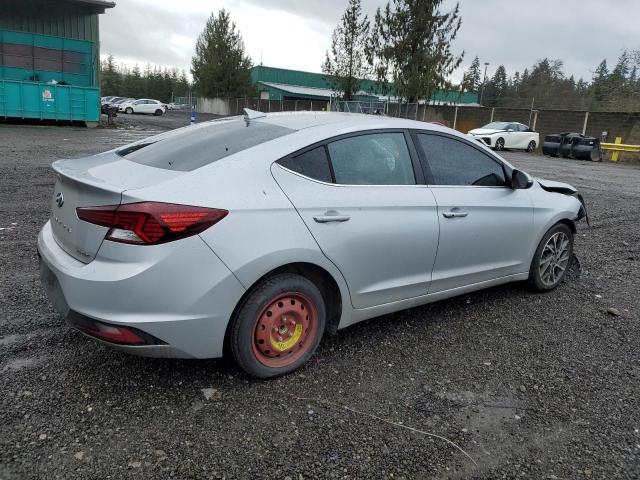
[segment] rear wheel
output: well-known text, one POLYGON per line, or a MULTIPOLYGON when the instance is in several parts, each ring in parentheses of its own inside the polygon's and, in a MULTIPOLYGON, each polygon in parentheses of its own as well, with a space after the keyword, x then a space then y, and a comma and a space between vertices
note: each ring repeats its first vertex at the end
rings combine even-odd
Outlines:
POLYGON ((495 146, 495 150, 500 151, 504 150, 505 144, 505 142, 503 138, 498 138, 496 141, 495 146))
POLYGON ((566 224, 560 223, 550 229, 543 237, 535 253, 530 270, 530 281, 533 287, 540 291, 546 291, 554 289, 561 283, 565 276, 569 267, 573 251, 573 234, 570 229, 566 224))
POLYGON ((526 150, 529 153, 533 152, 536 148, 536 142, 534 141, 530 141, 526 150))
POLYGON ((247 373, 258 378, 270 378, 286 374, 295 370, 307 362, 316 349, 324 332, 326 311, 322 295, 318 288, 308 279, 300 275, 287 273, 273 276, 261 282, 248 295, 234 317, 230 332, 229 342, 232 354, 238 365, 247 373))
POLYGON ((161 116, 163 115, 163 111, 161 109, 157 109, 154 113, 155 116, 161 116))

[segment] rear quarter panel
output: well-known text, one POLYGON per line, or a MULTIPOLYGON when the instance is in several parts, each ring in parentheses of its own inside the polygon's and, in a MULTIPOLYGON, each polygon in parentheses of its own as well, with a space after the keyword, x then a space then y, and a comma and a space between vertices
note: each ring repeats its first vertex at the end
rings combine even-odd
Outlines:
MULTIPOLYGON (((324 255, 297 212, 271 176, 269 168, 272 162, 264 160, 276 153, 252 148, 179 177, 172 181, 157 187, 124 192, 123 203, 148 200, 225 209, 230 212, 224 219, 199 235, 247 290, 264 275, 277 268, 290 263, 307 262, 318 266, 329 272, 337 282, 343 298, 343 305, 349 305, 349 293, 344 279, 337 268, 324 255)), ((349 311, 344 311, 343 316, 349 317, 349 311)))

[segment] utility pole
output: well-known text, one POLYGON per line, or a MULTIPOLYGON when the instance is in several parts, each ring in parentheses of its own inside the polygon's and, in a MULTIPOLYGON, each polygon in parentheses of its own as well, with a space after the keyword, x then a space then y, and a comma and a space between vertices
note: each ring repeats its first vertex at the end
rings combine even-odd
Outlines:
POLYGON ((489 66, 489 62, 485 62, 484 64, 485 68, 484 73, 484 77, 483 79, 481 92, 479 104, 482 105, 483 97, 486 83, 487 75, 487 67, 489 66))

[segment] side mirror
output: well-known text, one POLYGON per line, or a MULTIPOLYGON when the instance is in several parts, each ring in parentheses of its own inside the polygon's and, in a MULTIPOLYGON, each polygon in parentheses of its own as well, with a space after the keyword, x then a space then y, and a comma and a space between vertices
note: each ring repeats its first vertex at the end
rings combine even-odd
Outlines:
POLYGON ((512 173, 511 182, 511 187, 513 190, 520 189, 527 189, 533 185, 533 180, 527 173, 514 169, 512 173))
POLYGON ((514 132, 514 129, 511 128, 507 129, 507 131, 508 133, 513 132, 514 132))

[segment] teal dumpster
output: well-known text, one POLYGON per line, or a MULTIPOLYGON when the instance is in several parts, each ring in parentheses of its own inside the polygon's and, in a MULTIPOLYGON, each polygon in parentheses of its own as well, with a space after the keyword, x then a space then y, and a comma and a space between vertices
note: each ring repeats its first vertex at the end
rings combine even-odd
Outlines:
POLYGON ((0 80, 0 117, 9 117, 27 119, 56 120, 94 122, 98 122, 100 113, 99 108, 99 90, 96 88, 65 85, 0 80))
POLYGON ((98 122, 100 115, 99 89, 96 83, 94 64, 97 60, 95 56, 96 49, 93 42, 36 34, 0 30, 0 117, 30 119, 98 122))

